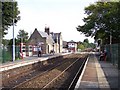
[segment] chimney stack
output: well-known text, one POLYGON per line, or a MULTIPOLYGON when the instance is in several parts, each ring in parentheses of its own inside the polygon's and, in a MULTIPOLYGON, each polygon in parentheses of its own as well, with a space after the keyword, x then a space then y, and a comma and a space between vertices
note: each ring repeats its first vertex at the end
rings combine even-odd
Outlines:
POLYGON ((50 34, 49 27, 45 27, 45 31, 49 36, 50 34))

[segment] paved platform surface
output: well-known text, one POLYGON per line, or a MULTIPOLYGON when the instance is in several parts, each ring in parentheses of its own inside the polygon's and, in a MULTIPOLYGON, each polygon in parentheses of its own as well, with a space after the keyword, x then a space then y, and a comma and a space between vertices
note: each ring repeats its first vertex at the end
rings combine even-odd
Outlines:
POLYGON ((113 66, 110 62, 104 61, 98 61, 98 59, 95 54, 91 54, 89 57, 88 62, 87 60, 86 66, 84 70, 82 77, 81 75, 76 85, 75 89, 84 90, 120 90, 118 83, 118 71, 117 67, 113 66))
POLYGON ((26 65, 27 65, 39 62, 40 61, 44 61, 48 59, 60 56, 69 54, 71 53, 59 53, 55 54, 45 54, 40 57, 39 57, 36 55, 28 57, 26 57, 20 60, 12 61, 14 62, 10 61, 12 62, 7 62, 0 65, 0 72, 11 69, 19 67, 26 65))

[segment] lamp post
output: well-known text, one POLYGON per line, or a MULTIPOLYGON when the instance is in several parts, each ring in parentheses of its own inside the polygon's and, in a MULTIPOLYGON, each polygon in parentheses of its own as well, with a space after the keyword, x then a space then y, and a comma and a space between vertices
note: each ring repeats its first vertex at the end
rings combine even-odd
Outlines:
POLYGON ((13 1, 13 61, 15 61, 15 44, 14 31, 14 0, 13 1))
POLYGON ((110 31, 110 46, 112 43, 112 35, 110 31))
POLYGON ((112 44, 111 46, 112 42, 112 33, 110 31, 110 58, 113 64, 114 64, 112 58, 112 44))

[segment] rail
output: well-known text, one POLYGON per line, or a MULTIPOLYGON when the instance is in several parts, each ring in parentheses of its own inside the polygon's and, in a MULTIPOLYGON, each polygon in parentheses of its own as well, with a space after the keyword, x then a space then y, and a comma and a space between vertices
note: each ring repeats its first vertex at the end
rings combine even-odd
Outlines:
POLYGON ((84 61, 80 67, 74 78, 69 86, 68 90, 73 90, 74 89, 77 82, 82 71, 84 67, 86 60, 84 60, 84 61))

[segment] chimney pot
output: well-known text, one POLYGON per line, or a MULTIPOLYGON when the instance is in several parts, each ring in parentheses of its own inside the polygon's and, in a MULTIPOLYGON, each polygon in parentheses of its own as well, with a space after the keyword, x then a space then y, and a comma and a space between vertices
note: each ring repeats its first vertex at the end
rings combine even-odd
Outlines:
POLYGON ((45 31, 49 36, 50 34, 49 27, 45 27, 45 31))

